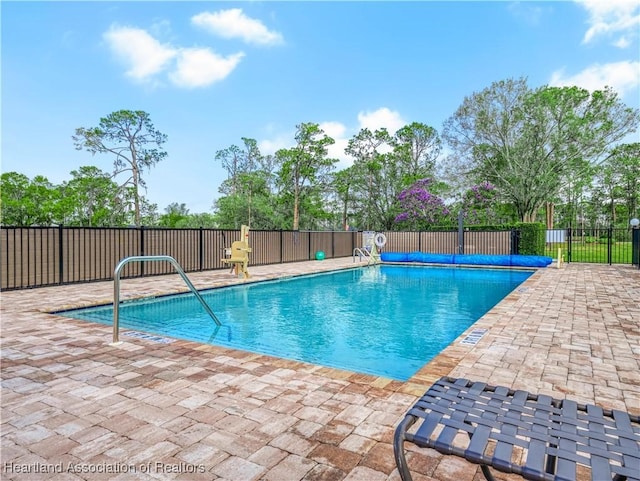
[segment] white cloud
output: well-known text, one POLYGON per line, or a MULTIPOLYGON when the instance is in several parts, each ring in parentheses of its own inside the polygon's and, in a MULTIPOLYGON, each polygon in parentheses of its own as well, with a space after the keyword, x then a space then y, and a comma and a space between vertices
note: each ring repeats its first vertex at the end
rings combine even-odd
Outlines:
POLYGON ((205 12, 199 14, 192 17, 192 23, 207 30, 212 33, 227 39, 238 38, 249 44, 268 45, 275 45, 283 43, 283 36, 278 32, 269 30, 261 21, 248 17, 243 13, 242 9, 234 8, 235 9, 222 10, 213 13, 205 12))
MULTIPOLYGON (((159 83, 160 74, 166 74, 171 82, 178 87, 191 88, 208 86, 227 77, 237 66, 244 56, 243 51, 224 57, 219 55, 207 48, 188 48, 174 47, 160 42, 144 29, 128 27, 113 26, 102 35, 110 49, 126 67, 126 75, 137 81, 151 83, 159 83)), ((163 24, 164 29, 168 27, 163 24)))
POLYGON ((335 139, 336 137, 341 138, 339 137, 344 137, 346 130, 346 126, 339 122, 331 121, 327 121, 329 122, 324 122, 319 124, 320 129, 322 129, 326 135, 335 139))
POLYGON ((630 43, 629 36, 637 37, 640 24, 640 3, 636 0, 575 0, 578 4, 585 8, 589 16, 588 23, 589 27, 583 39, 583 43, 589 43, 597 37, 613 37, 619 35, 621 37, 612 41, 613 45, 623 48, 626 48, 630 43), (620 38, 625 38, 622 42, 620 38))
POLYGON ((613 43, 613 45, 621 49, 624 49, 631 45, 631 40, 627 37, 620 37, 618 40, 613 43))
POLYGON ((294 133, 284 133, 277 136, 271 139, 267 139, 259 141, 258 144, 261 153, 265 155, 272 155, 276 152, 281 149, 291 148, 294 144, 294 133))
POLYGON ((382 128, 386 128, 390 135, 394 135, 396 131, 406 125, 407 123, 398 112, 397 112, 384 107, 371 112, 362 112, 358 113, 358 120, 360 129, 367 128, 373 132, 382 128))
POLYGON ((140 81, 147 80, 167 68, 168 63, 177 55, 177 50, 169 45, 164 45, 159 42, 143 29, 128 27, 113 26, 102 35, 109 47, 119 60, 125 64, 127 69, 126 75, 140 81))
POLYGON ((201 87, 210 85, 225 78, 233 71, 244 56, 244 53, 240 52, 227 57, 220 56, 208 49, 200 48, 191 48, 189 49, 181 49, 178 56, 175 69, 169 76, 172 82, 177 86, 189 88, 201 87))
POLYGON ((563 69, 553 73, 550 81, 550 85, 559 87, 566 86, 577 86, 586 89, 590 91, 603 89, 607 85, 617 92, 620 97, 623 97, 627 92, 636 91, 640 85, 640 62, 624 61, 602 65, 595 64, 574 75, 566 75, 563 69))

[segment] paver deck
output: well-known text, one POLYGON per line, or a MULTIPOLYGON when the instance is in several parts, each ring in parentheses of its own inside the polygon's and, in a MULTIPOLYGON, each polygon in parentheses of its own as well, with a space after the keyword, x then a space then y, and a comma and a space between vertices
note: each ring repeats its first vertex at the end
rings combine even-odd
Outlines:
MULTIPOLYGON (((640 415, 640 270, 627 266, 571 264, 560 270, 552 267, 538 271, 406 383, 181 340, 166 344, 121 335, 122 346, 110 346, 112 328, 56 316, 49 311, 113 301, 113 284, 108 282, 4 292, 1 296, 1 479, 6 480, 117 480, 162 479, 252 481, 399 481, 392 450, 393 430, 406 411, 433 381, 443 375, 465 377, 629 411, 640 415), (475 346, 458 342, 477 327, 488 331, 475 346)), ((444 457, 434 452, 413 450, 407 457, 416 481, 474 481, 482 479, 477 467, 455 457, 444 457)), ((254 280, 354 266, 352 258, 249 268, 254 280)), ((122 281, 122 299, 186 290, 180 278, 174 275, 122 281)), ((242 282, 225 270, 188 274, 197 289, 242 282)), ((497 473, 497 479, 520 479, 497 473)))

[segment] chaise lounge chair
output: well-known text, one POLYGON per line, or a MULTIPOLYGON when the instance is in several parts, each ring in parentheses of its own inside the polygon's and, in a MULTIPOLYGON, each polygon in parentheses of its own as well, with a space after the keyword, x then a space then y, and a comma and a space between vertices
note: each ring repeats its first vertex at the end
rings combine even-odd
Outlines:
POLYGON ((408 412, 396 429, 394 440, 394 455, 402 481, 412 480, 405 456, 404 442, 408 442, 422 448, 430 448, 447 455, 456 455, 480 466, 486 480, 494 480, 489 467, 507 473, 517 474, 528 480, 545 481, 591 480, 596 481, 640 481, 640 416, 632 415, 620 410, 607 410, 595 405, 583 405, 567 399, 555 399, 551 397, 468 380, 443 377, 430 387, 408 412))

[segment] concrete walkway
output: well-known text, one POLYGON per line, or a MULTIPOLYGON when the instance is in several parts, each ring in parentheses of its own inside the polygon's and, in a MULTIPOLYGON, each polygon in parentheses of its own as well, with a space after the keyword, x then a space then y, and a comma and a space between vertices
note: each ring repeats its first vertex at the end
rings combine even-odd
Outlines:
MULTIPOLYGON (((563 269, 549 268, 537 272, 406 383, 184 341, 165 344, 124 336, 121 346, 111 347, 112 328, 59 317, 50 311, 113 301, 112 282, 2 292, 1 321, 1 479, 6 480, 132 480, 143 479, 305 481, 398 481, 391 442, 395 425, 422 392, 440 375, 470 378, 624 410, 640 415, 640 271, 629 266, 582 265, 572 264, 563 269), (481 327, 488 331, 474 347, 459 344, 468 332, 481 327)), ((455 457, 418 449, 407 456, 416 481, 474 481, 483 479, 477 467, 455 457)), ((255 280, 354 266, 352 258, 249 268, 255 280)), ((186 290, 180 278, 174 275, 122 281, 122 299, 186 290)), ((197 288, 241 282, 226 270, 188 275, 197 288)), ((496 472, 497 479, 519 479, 496 472)))

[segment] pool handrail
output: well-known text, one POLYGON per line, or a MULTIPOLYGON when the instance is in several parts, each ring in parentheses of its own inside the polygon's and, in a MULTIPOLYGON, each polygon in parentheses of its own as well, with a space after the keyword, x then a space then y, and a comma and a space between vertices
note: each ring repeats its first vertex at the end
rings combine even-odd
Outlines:
POLYGON ((362 257, 366 258, 367 260, 367 264, 369 265, 372 263, 376 264, 377 260, 376 257, 372 255, 372 253, 365 248, 361 248, 357 247, 353 249, 353 261, 355 264, 355 260, 356 254, 361 262, 362 257))
POLYGON ((166 255, 146 255, 144 256, 132 256, 124 258, 119 262, 114 271, 114 294, 113 335, 113 340, 112 345, 119 344, 119 315, 120 293, 120 274, 123 267, 130 262, 163 261, 167 261, 174 267, 176 271, 182 278, 206 311, 214 321, 218 327, 222 324, 195 287, 188 278, 179 264, 173 257, 166 255))

